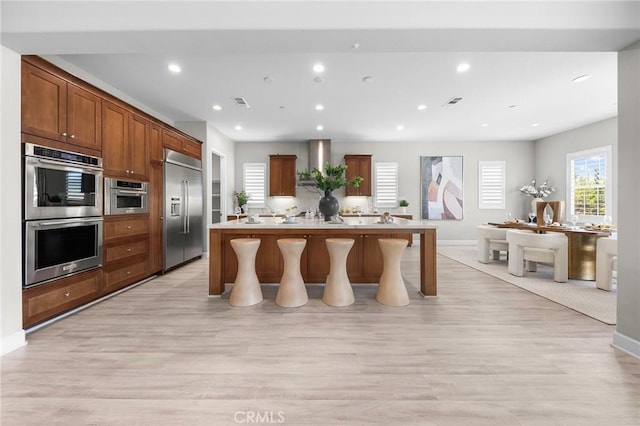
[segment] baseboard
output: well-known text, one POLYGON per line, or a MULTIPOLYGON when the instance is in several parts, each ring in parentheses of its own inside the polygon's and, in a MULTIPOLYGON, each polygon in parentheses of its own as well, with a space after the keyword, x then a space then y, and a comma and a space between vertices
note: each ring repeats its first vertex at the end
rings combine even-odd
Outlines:
POLYGON ((1 351, 0 356, 3 356, 27 344, 25 330, 20 330, 8 336, 4 337, 1 342, 1 351))
POLYGON ((613 337, 612 346, 629 354, 638 358, 640 358, 640 341, 635 340, 616 331, 613 337))

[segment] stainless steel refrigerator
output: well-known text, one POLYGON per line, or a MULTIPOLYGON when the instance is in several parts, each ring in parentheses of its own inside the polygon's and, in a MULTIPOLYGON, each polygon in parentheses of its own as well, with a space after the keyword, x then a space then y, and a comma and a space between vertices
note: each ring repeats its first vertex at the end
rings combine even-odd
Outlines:
POLYGON ((164 183, 164 263, 163 270, 167 270, 203 254, 203 194, 201 161, 165 148, 164 183))

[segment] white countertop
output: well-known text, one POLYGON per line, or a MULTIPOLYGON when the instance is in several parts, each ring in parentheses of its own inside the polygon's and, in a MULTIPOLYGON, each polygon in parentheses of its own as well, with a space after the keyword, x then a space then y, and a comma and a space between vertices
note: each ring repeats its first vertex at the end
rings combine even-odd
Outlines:
POLYGON ((311 219, 300 217, 296 217, 296 223, 283 223, 284 217, 259 217, 258 223, 248 223, 246 218, 242 218, 225 222, 210 225, 209 229, 244 229, 251 228, 272 229, 293 228, 306 229, 310 228, 321 229, 354 228, 371 228, 414 229, 437 229, 437 226, 432 225, 424 221, 411 220, 394 217, 393 223, 389 224, 385 224, 379 223, 379 217, 343 217, 344 223, 338 223, 326 222, 317 218, 311 219))

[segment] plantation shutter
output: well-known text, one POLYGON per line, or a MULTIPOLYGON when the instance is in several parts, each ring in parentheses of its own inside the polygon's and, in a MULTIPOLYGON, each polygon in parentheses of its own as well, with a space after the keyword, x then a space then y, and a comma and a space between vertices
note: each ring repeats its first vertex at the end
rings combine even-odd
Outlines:
POLYGON ((266 163, 243 163, 243 188, 249 196, 247 204, 249 208, 254 207, 265 207, 266 181, 266 163))
POLYGON ((479 161, 478 172, 479 170, 478 183, 478 203, 478 209, 505 209, 505 204, 506 194, 505 196, 506 167, 504 161, 479 161))
POLYGON ((375 162, 375 206, 380 207, 396 207, 398 202, 398 163, 392 162, 375 162))

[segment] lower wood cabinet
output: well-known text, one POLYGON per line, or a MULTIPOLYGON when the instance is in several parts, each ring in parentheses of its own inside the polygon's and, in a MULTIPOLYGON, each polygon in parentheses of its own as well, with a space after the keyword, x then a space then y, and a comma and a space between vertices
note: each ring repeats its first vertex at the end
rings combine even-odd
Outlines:
POLYGON ((43 284, 23 291, 23 327, 27 328, 87 303, 99 297, 101 293, 102 272, 99 268, 64 278, 48 284, 43 284))
POLYGON ((122 262, 118 264, 105 265, 103 269, 104 281, 104 295, 120 289, 143 279, 147 277, 148 273, 148 261, 145 255, 142 257, 138 257, 131 261, 122 262))
POLYGON ((125 287, 149 276, 149 215, 144 215, 129 215, 105 217, 104 226, 103 281, 103 294, 107 294, 125 287))

